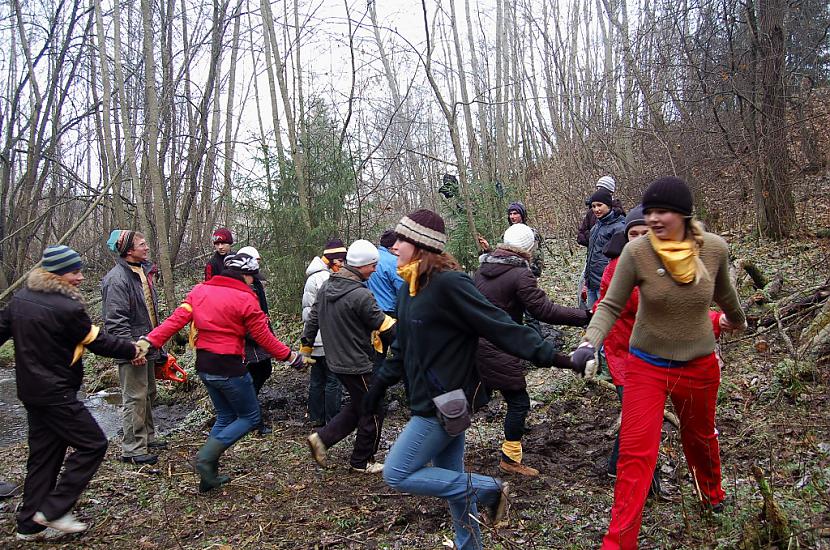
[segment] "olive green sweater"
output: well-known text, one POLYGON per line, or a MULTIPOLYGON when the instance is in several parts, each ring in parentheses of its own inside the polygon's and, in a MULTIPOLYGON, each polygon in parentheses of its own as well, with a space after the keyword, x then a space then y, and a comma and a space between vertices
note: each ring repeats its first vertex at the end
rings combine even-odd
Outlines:
POLYGON ((640 294, 638 311, 629 346, 669 360, 687 361, 713 353, 715 345, 714 335, 708 313, 713 300, 722 309, 730 322, 741 325, 746 321, 737 293, 729 278, 728 247, 723 238, 711 233, 704 233, 704 242, 700 250, 700 259, 709 271, 710 277, 701 279, 698 283, 681 284, 674 281, 665 269, 647 237, 629 242, 624 248, 609 288, 592 319, 584 339, 596 347, 600 346, 624 307, 634 287, 638 285, 640 294))

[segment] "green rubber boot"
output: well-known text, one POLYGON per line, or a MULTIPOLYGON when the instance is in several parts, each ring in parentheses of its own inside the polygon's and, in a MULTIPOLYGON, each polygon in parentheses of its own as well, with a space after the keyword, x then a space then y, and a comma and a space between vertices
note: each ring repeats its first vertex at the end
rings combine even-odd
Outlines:
POLYGON ((228 446, 214 438, 209 438, 196 455, 196 469, 200 476, 199 492, 205 492, 218 487, 230 481, 230 477, 218 475, 218 462, 220 457, 228 447, 228 446))

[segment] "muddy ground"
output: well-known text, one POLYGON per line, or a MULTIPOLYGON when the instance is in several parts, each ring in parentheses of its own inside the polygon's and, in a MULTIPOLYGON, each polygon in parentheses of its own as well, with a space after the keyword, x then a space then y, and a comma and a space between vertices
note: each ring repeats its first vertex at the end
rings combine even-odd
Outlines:
MULTIPOLYGON (((270 436, 244 438, 222 457, 221 470, 234 478, 230 484, 208 494, 199 494, 190 462, 209 429, 204 395, 196 383, 192 391, 166 395, 180 407, 194 411, 167 436, 171 444, 156 467, 137 467, 120 464, 118 440, 113 440, 107 458, 77 506, 77 515, 92 525, 88 532, 52 546, 67 548, 366 548, 411 549, 448 547, 452 534, 447 507, 438 499, 403 495, 390 490, 379 477, 348 472, 349 439, 330 450, 331 470, 322 470, 311 460, 304 440, 310 431, 305 418, 306 375, 277 367, 262 396, 275 430, 270 436)), ((719 401, 718 417, 727 505, 723 515, 704 514, 696 504, 676 430, 666 423, 660 456, 663 484, 670 498, 646 504, 640 548, 737 548, 746 526, 760 526, 761 497, 750 468, 760 466, 773 487, 775 499, 789 517, 799 548, 830 548, 830 366, 789 360, 784 341, 773 330, 761 335, 751 333, 724 343, 725 366, 719 401)), ((527 373, 533 404, 525 446, 525 462, 542 470, 538 478, 511 477, 513 496, 508 525, 495 530, 485 529, 486 548, 598 548, 609 518, 614 482, 606 475, 606 461, 613 442, 612 428, 619 413, 615 395, 608 387, 578 379, 569 372, 539 369, 527 373)), ((794 248, 749 249, 768 271, 784 265, 790 291, 806 289, 827 278, 816 266, 828 257, 826 240, 794 248)), ((477 416, 467 435, 466 465, 473 471, 498 476, 498 453, 505 407, 498 397, 477 416)), ((25 474, 26 444, 18 443, 0 452, 0 477, 21 482, 25 474)), ((393 404, 384 427, 380 456, 382 460, 408 416, 397 401, 400 389, 392 391, 393 404)), ((13 510, 21 500, 18 496, 0 504, 0 545, 15 549, 13 510)), ((550 268, 542 282, 549 292, 568 304, 573 285, 550 268)), ((565 331, 566 346, 574 345, 578 333, 565 331)), ((792 325, 792 337, 800 327, 792 325)))

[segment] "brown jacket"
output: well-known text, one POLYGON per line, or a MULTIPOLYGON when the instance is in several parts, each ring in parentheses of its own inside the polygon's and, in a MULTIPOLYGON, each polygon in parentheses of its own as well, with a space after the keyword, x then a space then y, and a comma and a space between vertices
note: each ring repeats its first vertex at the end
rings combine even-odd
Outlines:
MULTIPOLYGON (((495 305, 508 313, 513 320, 521 325, 525 310, 539 321, 570 326, 585 326, 589 320, 589 315, 585 310, 565 307, 553 303, 539 286, 529 267, 527 256, 517 249, 501 244, 494 252, 481 256, 481 268, 476 272, 474 280, 478 290, 495 305)), ((489 389, 519 390, 526 387, 522 360, 499 350, 485 339, 480 339, 477 359, 480 378, 489 389)), ((557 356, 557 367, 570 369, 570 362, 566 356, 557 356)))

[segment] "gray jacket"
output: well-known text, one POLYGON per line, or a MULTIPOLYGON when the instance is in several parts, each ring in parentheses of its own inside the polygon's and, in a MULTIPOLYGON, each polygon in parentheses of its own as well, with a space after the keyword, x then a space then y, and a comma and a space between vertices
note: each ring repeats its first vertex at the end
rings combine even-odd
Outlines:
POLYGON ((608 257, 604 255, 603 250, 605 246, 614 234, 625 229, 625 217, 612 210, 607 215, 597 221, 590 231, 587 260, 584 275, 587 288, 591 290, 599 290, 603 272, 609 261, 608 257))
POLYGON ((333 372, 343 374, 363 374, 372 372, 375 353, 371 340, 371 332, 379 329, 384 321, 385 315, 379 308, 373 295, 357 273, 344 266, 341 270, 333 274, 321 286, 307 319, 303 333, 303 342, 313 342, 319 330, 325 343, 327 365, 333 372))
MULTIPOLYGON (((102 281, 102 313, 105 331, 112 335, 134 340, 148 333, 154 328, 146 306, 144 293, 139 275, 132 271, 129 264, 122 258, 118 258, 115 265, 104 277, 102 281)), ((147 277, 151 290, 154 308, 158 317, 158 302, 156 290, 153 281, 152 264, 146 262, 142 266, 147 277)))

